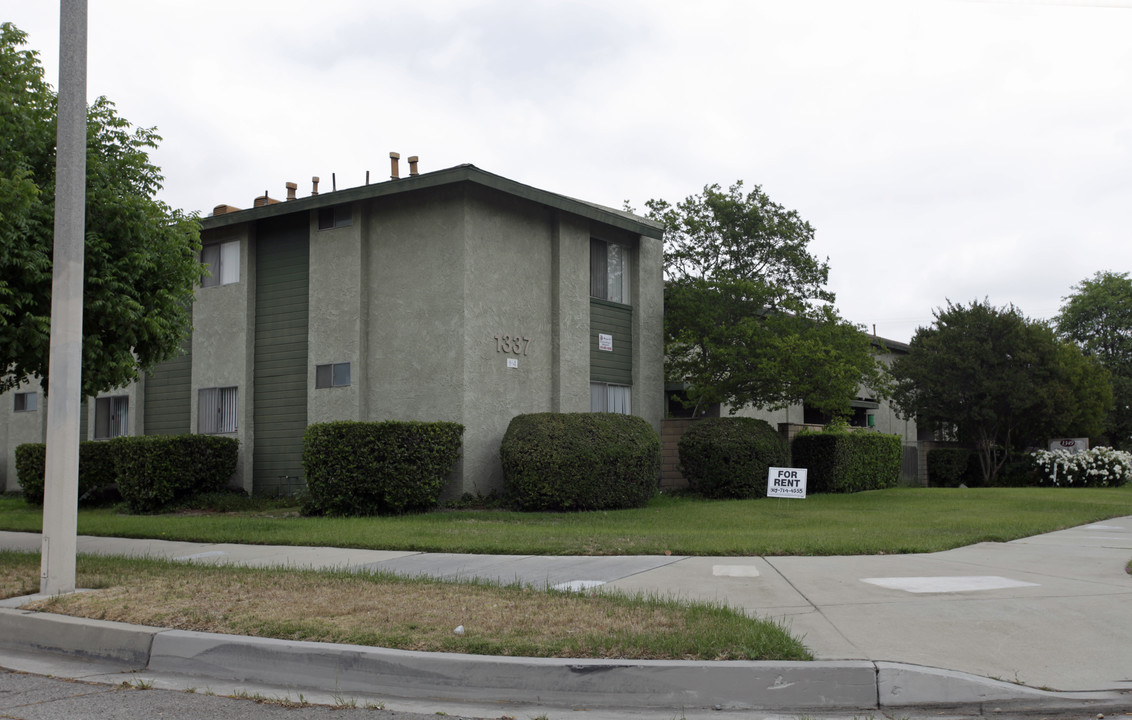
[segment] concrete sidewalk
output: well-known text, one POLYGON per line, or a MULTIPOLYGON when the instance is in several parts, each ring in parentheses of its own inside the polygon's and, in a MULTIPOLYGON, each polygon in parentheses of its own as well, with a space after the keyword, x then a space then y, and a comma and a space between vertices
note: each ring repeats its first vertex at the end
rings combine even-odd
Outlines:
MULTIPOLYGON (((329 658, 322 669, 341 688, 343 662, 360 673, 350 681, 386 696, 437 697, 438 690, 420 678, 443 678, 466 684, 462 697, 488 702, 536 697, 541 704, 596 707, 657 702, 657 707, 760 707, 771 698, 782 708, 856 709, 997 703, 1017 708, 1132 707, 1132 579, 1123 570, 1132 555, 1132 516, 1007 543, 984 543, 941 553, 891 556, 727 558, 648 556, 608 557, 477 556, 292 547, 246 546, 80 537, 79 552, 178 558, 193 562, 302 567, 336 567, 454 578, 482 578, 562 588, 607 587, 721 601, 757 615, 781 620, 804 639, 821 663, 670 663, 550 661, 419 654, 131 628, 117 634, 119 644, 145 646, 143 671, 254 681, 277 687, 299 687, 318 676, 311 658, 329 658), (246 669, 259 665, 269 674, 251 677, 246 669), (1074 693, 1043 693, 1013 683, 1074 693)), ((16 651, 34 649, 44 636, 77 638, 97 625, 5 610, 0 623, 0 666, 16 651)), ((0 548, 39 550, 39 535, 0 532, 0 548)), ((139 651, 123 664, 142 662, 139 651)))

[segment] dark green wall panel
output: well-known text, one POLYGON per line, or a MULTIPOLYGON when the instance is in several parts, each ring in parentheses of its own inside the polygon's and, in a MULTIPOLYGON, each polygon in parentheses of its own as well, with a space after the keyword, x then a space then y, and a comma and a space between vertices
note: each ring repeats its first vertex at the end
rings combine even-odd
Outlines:
POLYGON ((308 304, 309 272, 309 227, 304 214, 285 223, 261 223, 257 232, 255 319, 253 493, 258 494, 288 494, 305 488, 302 467, 302 441, 307 422, 308 304))
POLYGON ((632 307, 592 298, 590 304, 590 368, 591 382, 603 382, 632 385, 632 307), (608 334, 613 336, 613 351, 599 350, 599 334, 608 334))
POLYGON ((191 349, 192 345, 190 337, 182 345, 181 353, 176 357, 158 365, 153 372, 146 376, 144 386, 144 435, 168 435, 187 434, 191 432, 191 376, 192 364, 191 349))

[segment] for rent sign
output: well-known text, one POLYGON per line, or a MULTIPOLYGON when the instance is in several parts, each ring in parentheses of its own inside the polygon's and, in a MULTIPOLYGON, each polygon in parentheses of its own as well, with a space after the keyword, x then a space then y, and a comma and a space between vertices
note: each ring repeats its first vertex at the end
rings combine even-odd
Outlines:
POLYGON ((783 468, 770 467, 768 472, 767 497, 797 498, 802 499, 806 498, 807 469, 783 468))

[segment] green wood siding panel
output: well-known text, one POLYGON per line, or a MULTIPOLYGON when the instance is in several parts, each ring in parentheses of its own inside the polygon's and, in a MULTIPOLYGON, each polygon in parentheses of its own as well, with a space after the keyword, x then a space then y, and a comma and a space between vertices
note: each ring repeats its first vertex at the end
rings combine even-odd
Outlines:
POLYGON ((305 487, 302 468, 302 443, 307 421, 308 303, 309 271, 309 230, 304 213, 286 224, 264 223, 259 227, 256 257, 256 290, 255 307, 253 492, 257 494, 293 493, 305 487))
POLYGON ((591 298, 590 305, 590 365, 592 382, 604 382, 628 385, 632 385, 632 307, 607 301, 591 298), (613 352, 599 350, 599 334, 608 334, 613 336, 613 352))
POLYGON ((158 365, 153 372, 146 376, 144 387, 144 423, 143 434, 148 435, 168 435, 187 434, 191 432, 191 373, 192 365, 190 337, 182 345, 181 353, 176 357, 158 365))

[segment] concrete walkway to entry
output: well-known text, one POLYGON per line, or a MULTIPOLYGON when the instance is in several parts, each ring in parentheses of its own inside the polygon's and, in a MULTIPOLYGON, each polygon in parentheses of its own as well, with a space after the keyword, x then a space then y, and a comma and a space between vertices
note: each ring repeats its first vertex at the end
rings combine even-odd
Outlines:
MULTIPOLYGON (((1132 517, 1124 517, 1005 543, 985 543, 932 554, 830 557, 681 557, 675 556, 551 557, 441 554, 307 547, 261 546, 79 537, 79 553, 165 557, 191 562, 314 568, 346 568, 451 578, 479 578, 567 589, 601 587, 630 592, 642 591, 723 602, 758 616, 781 620, 822 660, 899 663, 960 672, 1057 691, 1124 691, 1132 704, 1132 582, 1124 567, 1132 557, 1132 517)), ((0 532, 0 549, 39 550, 38 534, 0 532)))

